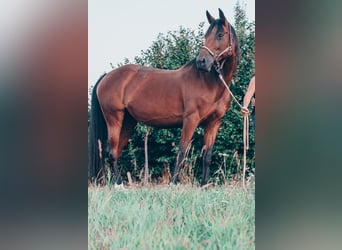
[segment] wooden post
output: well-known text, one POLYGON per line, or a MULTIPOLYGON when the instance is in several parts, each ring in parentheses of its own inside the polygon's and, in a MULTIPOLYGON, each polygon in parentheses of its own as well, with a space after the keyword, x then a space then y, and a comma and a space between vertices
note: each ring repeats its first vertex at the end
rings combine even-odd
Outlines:
POLYGON ((133 186, 132 187, 134 186, 132 179, 131 174, 130 172, 127 172, 128 182, 129 182, 129 186, 133 186))
POLYGON ((145 159, 145 163, 144 168, 145 169, 144 174, 144 186, 147 186, 149 183, 148 178, 149 180, 149 174, 148 157, 148 138, 150 131, 150 130, 151 129, 147 128, 144 140, 145 159))

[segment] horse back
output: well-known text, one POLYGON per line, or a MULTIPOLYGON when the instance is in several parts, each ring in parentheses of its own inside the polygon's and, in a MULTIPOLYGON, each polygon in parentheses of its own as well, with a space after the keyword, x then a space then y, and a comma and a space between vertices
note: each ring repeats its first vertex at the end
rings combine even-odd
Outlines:
POLYGON ((185 84, 179 70, 163 70, 137 65, 125 65, 108 73, 98 87, 97 94, 103 110, 103 112, 114 112, 126 110, 137 120, 153 126, 157 126, 166 127, 163 125, 177 126, 181 125, 184 109, 183 98, 184 90, 182 86, 185 84))

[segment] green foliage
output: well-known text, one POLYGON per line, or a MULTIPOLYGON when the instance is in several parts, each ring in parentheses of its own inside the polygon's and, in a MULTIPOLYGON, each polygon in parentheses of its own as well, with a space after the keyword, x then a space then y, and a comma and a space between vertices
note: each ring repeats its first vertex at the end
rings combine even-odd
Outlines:
POLYGON ((134 62, 135 63, 161 69, 176 69, 183 65, 193 58, 198 54, 201 44, 203 36, 203 29, 204 23, 200 23, 197 31, 185 28, 181 26, 178 31, 170 31, 165 35, 161 33, 158 35, 157 40, 153 42, 151 46, 145 51, 141 51, 141 56, 135 57, 134 62))
POLYGON ((221 187, 209 190, 201 190, 192 186, 164 187, 146 189, 116 190, 108 186, 104 188, 93 187, 88 189, 88 249, 255 249, 255 210, 254 187, 246 193, 242 188, 234 187, 221 187))

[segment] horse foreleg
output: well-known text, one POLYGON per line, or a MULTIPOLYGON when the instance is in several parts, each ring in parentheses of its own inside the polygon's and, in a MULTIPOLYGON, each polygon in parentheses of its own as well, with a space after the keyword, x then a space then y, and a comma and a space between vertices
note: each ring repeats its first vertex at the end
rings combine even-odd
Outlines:
POLYGON ((205 183, 206 185, 209 179, 210 168, 214 143, 221 123, 220 121, 215 121, 205 126, 204 142, 203 151, 204 149, 203 158, 203 162, 202 179, 201 183, 202 187, 205 183))
POLYGON ((193 134, 195 130, 198 125, 197 119, 190 119, 191 117, 190 118, 183 122, 183 126, 181 136, 180 144, 180 148, 177 157, 175 168, 171 179, 171 183, 176 184, 179 180, 179 172, 181 168, 184 164, 191 141, 193 134))
POLYGON ((179 172, 182 166, 183 166, 186 159, 187 154, 187 150, 190 145, 190 143, 180 146, 180 148, 177 157, 176 163, 171 180, 171 183, 175 184, 178 183, 179 179, 179 172))

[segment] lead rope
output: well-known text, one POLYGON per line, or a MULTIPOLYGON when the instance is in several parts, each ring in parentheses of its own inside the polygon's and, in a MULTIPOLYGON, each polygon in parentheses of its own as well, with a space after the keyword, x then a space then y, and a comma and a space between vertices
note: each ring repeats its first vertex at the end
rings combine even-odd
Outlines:
MULTIPOLYGON (((246 192, 247 192, 247 190, 245 182, 246 162, 246 152, 248 148, 249 150, 249 116, 248 118, 249 110, 247 114, 248 115, 244 115, 244 119, 243 136, 244 149, 243 156, 243 171, 242 175, 243 181, 243 187, 246 192)), ((219 71, 219 77, 222 82, 230 94, 241 109, 243 109, 243 107, 238 101, 229 88, 227 84, 223 78, 222 74, 219 71)))

